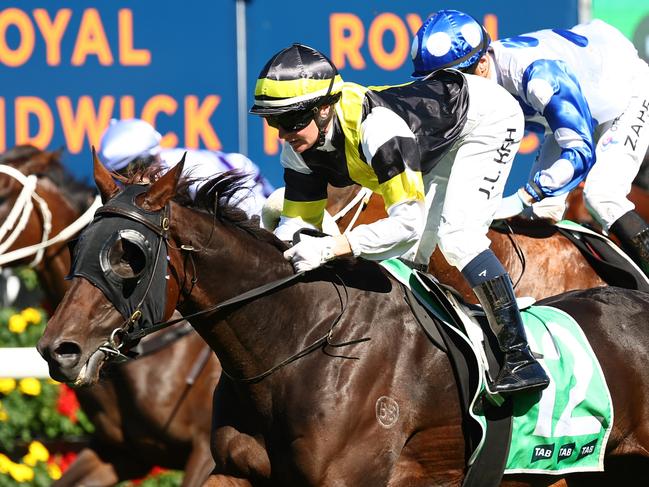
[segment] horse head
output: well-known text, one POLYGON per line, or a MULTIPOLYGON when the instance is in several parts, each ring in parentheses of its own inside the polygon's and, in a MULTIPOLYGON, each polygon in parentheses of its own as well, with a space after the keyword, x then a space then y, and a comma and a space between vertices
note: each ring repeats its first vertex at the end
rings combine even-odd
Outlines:
POLYGON ((88 385, 96 381, 103 363, 113 355, 118 355, 137 342, 142 335, 134 336, 145 328, 170 316, 175 306, 166 307, 168 288, 173 289, 173 280, 168 281, 166 241, 169 224, 169 201, 174 195, 184 160, 150 186, 130 185, 120 188, 98 159, 93 148, 94 180, 105 205, 96 211, 94 220, 82 233, 73 250, 70 288, 38 344, 39 351, 48 362, 52 377, 79 385, 88 385))

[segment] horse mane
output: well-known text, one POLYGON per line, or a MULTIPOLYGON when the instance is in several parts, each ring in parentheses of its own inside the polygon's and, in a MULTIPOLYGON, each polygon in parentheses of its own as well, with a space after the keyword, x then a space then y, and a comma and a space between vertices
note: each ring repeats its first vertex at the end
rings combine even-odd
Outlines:
POLYGON ((19 169, 38 156, 45 154, 49 157, 45 172, 35 175, 46 177, 52 181, 60 190, 77 211, 81 213, 88 209, 96 192, 93 188, 87 185, 74 177, 63 165, 61 161, 62 150, 58 150, 49 152, 28 144, 18 145, 0 154, 0 164, 6 164, 11 165, 19 169))
MULTIPOLYGON (((260 227, 258 218, 250 219, 245 211, 234 205, 252 191, 246 185, 251 176, 235 169, 220 173, 209 179, 182 176, 177 186, 176 193, 173 200, 182 206, 187 207, 212 216, 224 223, 238 227, 257 239, 268 243, 282 251, 286 250, 286 244, 277 238, 273 234, 260 227), (196 181, 205 181, 192 199, 189 189, 196 181)), ((164 168, 154 163, 153 165, 130 174, 125 179, 125 184, 140 184, 144 181, 154 181, 160 176, 164 168)))
POLYGON ((20 164, 30 160, 44 151, 26 143, 25 145, 19 145, 15 146, 1 154, 0 155, 0 164, 5 164, 20 165, 20 164))

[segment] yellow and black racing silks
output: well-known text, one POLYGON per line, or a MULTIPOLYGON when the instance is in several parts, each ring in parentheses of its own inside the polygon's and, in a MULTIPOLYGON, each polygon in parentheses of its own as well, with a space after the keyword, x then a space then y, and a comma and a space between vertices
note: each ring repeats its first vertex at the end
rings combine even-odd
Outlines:
POLYGON ((432 170, 460 134, 465 121, 469 101, 465 78, 457 70, 443 70, 428 78, 397 86, 365 87, 352 83, 344 83, 340 100, 336 105, 331 142, 335 150, 327 150, 327 147, 313 148, 296 155, 288 143, 284 144, 282 159, 286 189, 282 215, 291 218, 299 217, 320 229, 327 200, 327 183, 340 188, 358 183, 382 195, 387 209, 397 203, 416 200, 423 201, 425 196, 422 175, 432 170), (388 123, 396 121, 395 126, 362 127, 364 120, 378 110, 388 109, 402 120, 393 116, 387 117, 388 123), (382 132, 376 137, 361 131, 366 129, 382 132), (381 142, 378 147, 372 144, 372 140, 381 142), (371 160, 367 160, 366 154, 370 154, 371 160), (403 121, 407 127, 405 135, 403 121))

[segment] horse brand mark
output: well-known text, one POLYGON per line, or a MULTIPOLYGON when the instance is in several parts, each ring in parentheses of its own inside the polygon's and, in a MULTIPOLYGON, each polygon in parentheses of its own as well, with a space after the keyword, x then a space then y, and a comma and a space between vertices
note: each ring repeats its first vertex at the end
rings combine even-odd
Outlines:
POLYGON ((395 425, 399 418, 399 407, 397 402, 392 398, 385 396, 381 396, 376 403, 376 416, 382 427, 389 428, 395 425))

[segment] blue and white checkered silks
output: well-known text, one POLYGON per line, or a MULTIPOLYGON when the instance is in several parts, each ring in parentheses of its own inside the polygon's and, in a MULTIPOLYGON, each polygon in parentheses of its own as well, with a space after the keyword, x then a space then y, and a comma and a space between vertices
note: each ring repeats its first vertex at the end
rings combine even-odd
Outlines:
POLYGON ((490 41, 489 36, 480 24, 472 16, 456 10, 440 10, 428 18, 420 28, 413 40, 411 54, 414 68, 413 77, 423 77, 434 71, 444 68, 452 68, 459 69, 467 67, 477 62, 486 51, 490 41))

